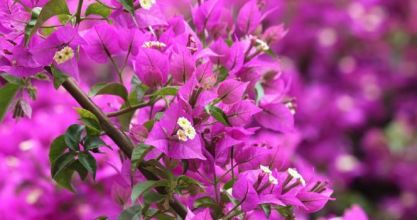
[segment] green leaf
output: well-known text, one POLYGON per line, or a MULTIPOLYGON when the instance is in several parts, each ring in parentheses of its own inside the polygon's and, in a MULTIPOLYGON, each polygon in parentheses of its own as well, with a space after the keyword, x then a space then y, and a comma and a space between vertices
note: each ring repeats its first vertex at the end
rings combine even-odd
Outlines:
POLYGON ((295 219, 294 214, 293 207, 291 206, 278 206, 274 208, 280 213, 281 217, 282 216, 286 219, 295 219))
POLYGON ((7 84, 0 88, 0 122, 2 121, 6 113, 16 94, 20 87, 18 85, 7 83, 9 84, 7 84))
POLYGON ((83 152, 78 155, 78 158, 81 164, 86 168, 88 172, 92 173, 93 177, 93 179, 95 179, 96 171, 96 161, 94 157, 89 153, 88 153, 83 152))
POLYGON ((28 23, 26 24, 25 29, 25 36, 24 34, 25 43, 27 44, 29 40, 33 30, 34 29, 37 22, 39 16, 41 12, 42 8, 38 7, 34 7, 31 12, 31 17, 28 23))
POLYGON ((71 149, 75 151, 79 151, 79 144, 81 141, 81 135, 84 129, 84 126, 76 124, 72 124, 67 130, 64 136, 65 142, 67 146, 71 149))
POLYGON ((133 150, 131 158, 131 169, 133 172, 136 168, 143 160, 147 153, 151 151, 152 150, 152 146, 147 145, 143 144, 139 144, 139 146, 135 147, 133 150))
POLYGON ((34 75, 33 74, 32 78, 37 80, 48 81, 50 80, 49 76, 47 74, 43 73, 38 73, 34 75))
POLYGON ((232 179, 228 181, 228 183, 227 181, 223 187, 224 190, 228 190, 228 189, 232 188, 235 182, 235 179, 232 179))
POLYGON ((94 114, 87 110, 82 108, 76 108, 76 110, 80 117, 80 119, 87 127, 87 133, 90 135, 95 136, 100 134, 101 128, 100 123, 98 119, 94 114))
POLYGON ((178 89, 178 87, 165 87, 163 88, 162 88, 158 90, 151 94, 151 96, 169 96, 167 95, 173 96, 177 95, 178 89))
POLYGON ((263 211, 264 211, 266 217, 269 218, 269 217, 271 213, 271 205, 269 204, 262 204, 261 206, 263 211))
POLYGON ((258 81, 255 85, 256 97, 256 104, 258 105, 260 100, 264 97, 264 90, 260 81, 258 81))
POLYGON ((132 14, 134 14, 134 9, 133 0, 119 0, 119 2, 123 5, 124 9, 125 9, 132 14))
POLYGON ((88 136, 85 138, 84 145, 84 146, 86 150, 90 150, 98 148, 102 146, 106 146, 106 145, 102 139, 100 137, 96 136, 88 136))
POLYGON ((57 89, 68 79, 68 76, 59 70, 53 67, 51 67, 52 74, 54 78, 53 79, 54 88, 57 89))
POLYGON ((156 192, 148 191, 144 193, 144 202, 145 204, 149 204, 158 203, 166 199, 166 195, 160 194, 156 192))
POLYGON ((119 96, 120 97, 126 101, 128 100, 128 93, 125 87, 122 85, 118 83, 99 83, 94 86, 93 87, 89 93, 89 96, 92 97, 97 95, 101 95, 106 94, 119 96))
POLYGON ((154 181, 152 180, 147 180, 149 181, 142 182, 135 185, 132 190, 131 198, 132 202, 134 202, 145 192, 153 188, 163 186, 165 186, 169 183, 165 180, 154 181))
POLYGON ((211 105, 207 105, 205 108, 207 113, 214 117, 217 120, 225 125, 229 126, 231 124, 228 121, 226 114, 223 111, 223 110, 215 106, 211 105))
MULTIPOLYGON (((70 12, 67 5, 66 0, 49 0, 44 6, 37 17, 35 25, 32 27, 28 27, 28 29, 25 29, 25 40, 26 44, 28 43, 30 38, 37 30, 42 24, 50 18, 56 15, 65 14, 70 15, 70 12), (26 35, 26 31, 28 32, 26 35)), ((33 17, 33 12, 32 15, 33 17)))
POLYGON ((111 11, 112 10, 105 6, 100 3, 96 2, 97 3, 93 3, 88 6, 85 13, 85 16, 94 15, 98 15, 103 17, 106 18, 110 15, 111 11))
POLYGON ((56 176, 65 168, 69 167, 70 164, 74 161, 75 161, 75 153, 73 152, 68 152, 63 154, 56 159, 52 165, 51 172, 52 177, 55 179, 56 176))
POLYGON ((6 73, 2 73, 1 75, 0 73, 0 76, 8 82, 8 83, 17 85, 22 86, 24 86, 25 83, 23 79, 16 77, 6 73))
POLYGON ((83 166, 79 160, 77 160, 73 162, 69 165, 69 168, 77 172, 82 180, 85 180, 88 174, 88 173, 87 169, 83 166))
POLYGON ((64 153, 67 148, 65 141, 64 135, 61 135, 54 139, 50 147, 49 156, 49 160, 52 165, 58 157, 64 153))
MULTIPOLYGON (((139 95, 140 95, 138 91, 140 89, 139 87, 135 87, 129 95, 128 100, 128 102, 126 102, 122 105, 120 109, 124 109, 126 108, 130 105, 134 105, 139 104, 139 95)), ((130 123, 134 115, 135 111, 131 111, 124 114, 118 116, 118 119, 123 130, 129 130, 130 123)), ((141 98, 144 96, 142 95, 140 98, 141 98)))
POLYGON ((54 178, 53 178, 59 186, 63 187, 73 192, 75 191, 71 183, 72 178, 74 171, 74 170, 68 167, 64 167, 59 173, 58 172, 54 178))
POLYGON ((217 207, 217 203, 214 200, 214 199, 208 196, 204 197, 202 197, 194 201, 194 205, 193 203, 194 208, 208 207, 212 207, 213 208, 217 207))
POLYGON ((140 205, 135 205, 123 210, 123 211, 118 218, 118 220, 138 220, 141 214, 141 211, 142 209, 140 205))

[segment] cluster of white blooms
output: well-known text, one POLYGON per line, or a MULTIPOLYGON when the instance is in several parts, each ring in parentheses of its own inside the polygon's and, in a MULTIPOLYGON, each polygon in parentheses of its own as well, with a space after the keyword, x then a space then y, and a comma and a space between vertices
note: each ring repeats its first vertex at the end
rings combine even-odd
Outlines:
POLYGON ((177 121, 178 126, 179 124, 180 129, 178 129, 177 134, 179 140, 183 141, 192 140, 195 138, 196 134, 196 132, 190 121, 184 117, 179 117, 177 121))

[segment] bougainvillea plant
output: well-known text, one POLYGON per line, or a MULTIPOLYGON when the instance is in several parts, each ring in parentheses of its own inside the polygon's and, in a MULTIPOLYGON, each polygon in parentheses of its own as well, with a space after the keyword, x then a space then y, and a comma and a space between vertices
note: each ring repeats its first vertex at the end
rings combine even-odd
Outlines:
POLYGON ((81 0, 52 0, 27 1, 2 0, 1 12, 0 65, 1 76, 0 101, 0 113, 1 119, 10 109, 14 118, 30 117, 32 111, 27 99, 36 99, 36 81, 48 80, 58 89, 66 90, 80 105, 74 107, 80 118, 63 133, 51 142, 49 157, 51 165, 51 176, 59 186, 75 191, 72 181, 78 175, 81 179, 94 178, 97 170, 95 155, 102 153, 102 146, 120 152, 120 159, 124 161, 130 176, 129 199, 125 201, 119 219, 290 219, 320 210, 331 198, 331 190, 326 179, 315 173, 313 167, 293 167, 291 151, 282 140, 294 130, 295 100, 287 94, 291 78, 281 71, 279 59, 268 47, 280 41, 287 31, 281 25, 269 26, 262 21, 276 9, 265 7, 265 1, 252 0, 234 4, 222 0, 194 1, 186 5, 176 5, 176 1, 134 0, 85 1, 81 0), (99 81, 87 70, 105 65, 99 78, 104 81, 90 86, 90 81, 99 81), (94 102, 94 96, 117 96, 104 104, 94 102))

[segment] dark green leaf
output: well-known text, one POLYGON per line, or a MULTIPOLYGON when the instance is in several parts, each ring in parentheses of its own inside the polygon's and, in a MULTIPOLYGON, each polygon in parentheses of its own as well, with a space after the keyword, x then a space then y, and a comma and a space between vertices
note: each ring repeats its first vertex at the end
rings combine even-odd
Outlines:
POLYGON ((194 201, 194 205, 193 203, 194 208, 209 207, 217 207, 217 203, 215 202, 213 198, 206 196, 207 197, 202 197, 194 201))
POLYGON ((163 195, 156 192, 148 191, 144 193, 144 202, 145 204, 149 204, 158 203, 166 199, 166 195, 163 195))
POLYGON ((119 2, 123 5, 124 9, 131 13, 132 14, 134 14, 134 9, 133 0, 119 0, 119 2))
POLYGON ((169 183, 165 180, 161 180, 157 181, 148 180, 137 184, 133 187, 131 197, 132 202, 134 202, 145 192, 153 188, 161 186, 165 186, 169 183))
POLYGON ((87 169, 83 166, 79 160, 77 160, 73 162, 69 165, 69 168, 73 170, 78 172, 79 175, 82 180, 85 180, 88 174, 88 173, 87 169))
POLYGON ((132 206, 127 209, 123 210, 123 211, 118 218, 118 220, 138 220, 140 216, 141 212, 141 208, 142 209, 140 205, 135 205, 133 206, 132 206))
POLYGON ((105 18, 106 18, 110 15, 111 11, 112 10, 102 4, 97 2, 98 3, 93 3, 88 6, 85 13, 85 16, 94 15, 99 15, 105 18))
POLYGON ((141 163, 148 152, 152 150, 152 147, 148 145, 143 144, 139 144, 139 146, 135 147, 133 150, 131 158, 131 168, 133 172, 140 163, 141 163))
POLYGON ((68 76, 59 70, 53 67, 52 66, 51 70, 54 78, 53 79, 54 88, 57 89, 68 79, 68 76))
POLYGON ((73 177, 74 170, 68 167, 65 167, 58 173, 57 174, 54 178, 58 185, 67 189, 73 192, 74 192, 74 189, 71 183, 72 175, 73 177))
POLYGON ((155 219, 160 220, 176 220, 176 218, 170 215, 163 213, 159 213, 155 215, 155 219))
POLYGON ((61 135, 54 139, 51 145, 49 153, 49 160, 52 165, 56 159, 61 155, 64 153, 67 148, 65 141, 64 135, 61 135))
POLYGON ((74 161, 75 161, 75 153, 71 152, 68 152, 63 154, 56 159, 52 165, 51 172, 52 177, 55 179, 56 176, 65 168, 69 167, 70 164, 74 161))
POLYGON ((226 114, 223 111, 223 110, 215 106, 211 105, 207 105, 205 108, 207 113, 214 117, 217 120, 225 125, 229 126, 231 124, 228 121, 226 114))
POLYGON ((37 30, 42 24, 50 18, 56 15, 65 14, 69 15, 70 13, 67 5, 66 0, 49 0, 44 6, 37 17, 36 23, 33 27, 29 27, 27 28, 31 30, 24 30, 26 31, 24 32, 28 31, 27 35, 26 32, 25 34, 25 41, 27 44, 30 38, 37 30))
POLYGON ((228 189, 232 188, 235 182, 235 179, 233 179, 229 180, 228 182, 226 182, 224 186, 223 185, 224 190, 228 190, 228 189))
POLYGON ((65 136, 65 142, 68 147, 75 151, 79 151, 79 144, 81 141, 81 136, 83 129, 84 131, 84 126, 76 124, 72 124, 67 130, 64 136, 65 136))
POLYGON ((88 153, 83 152, 78 155, 78 158, 80 162, 88 171, 88 172, 92 173, 93 177, 93 179, 95 179, 96 171, 96 161, 94 157, 89 153, 88 153))
POLYGON ((101 147, 106 145, 102 139, 100 137, 96 136, 88 136, 85 138, 84 145, 84 146, 86 150, 90 150, 101 147))
POLYGON ((2 121, 12 101, 20 87, 18 85, 7 83, 9 84, 7 84, 0 88, 0 122, 2 121))
POLYGON ((128 100, 128 93, 125 87, 122 85, 118 83, 100 83, 93 86, 93 87, 89 93, 89 96, 92 97, 97 95, 101 95, 106 94, 119 96, 120 97, 126 101, 128 100))
POLYGON ((159 90, 155 91, 151 96, 167 96, 169 95, 174 96, 176 95, 178 91, 178 87, 164 87, 159 90))
MULTIPOLYGON (((130 123, 134 115, 135 111, 131 111, 124 114, 118 116, 119 121, 121 126, 123 130, 129 130, 130 123)), ((140 89, 135 87, 129 95, 128 100, 128 102, 124 103, 121 107, 121 109, 124 109, 129 107, 129 103, 130 105, 134 105, 139 104, 139 98, 137 90, 140 89)))

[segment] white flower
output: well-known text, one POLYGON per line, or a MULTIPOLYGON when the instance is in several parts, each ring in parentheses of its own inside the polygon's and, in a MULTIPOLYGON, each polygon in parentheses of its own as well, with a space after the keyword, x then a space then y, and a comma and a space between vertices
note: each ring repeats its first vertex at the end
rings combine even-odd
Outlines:
POLYGON ((257 39, 255 40, 257 44, 257 46, 256 47, 260 50, 264 51, 268 51, 270 48, 267 43, 261 40, 262 39, 257 39))
POLYGON ((184 141, 184 142, 188 140, 187 137, 187 136, 184 131, 185 130, 179 129, 177 132, 177 136, 180 141, 184 141))
POLYGON ((189 127, 184 128, 184 131, 187 137, 191 140, 193 140, 195 138, 196 134, 196 132, 194 128, 190 125, 189 127))
POLYGON ((278 184, 278 180, 271 174, 269 174, 268 179, 269 177, 269 182, 274 185, 277 185, 278 184))
POLYGON ((140 0, 140 3, 141 7, 147 10, 149 10, 156 2, 156 0, 140 0))
POLYGON ((269 167, 261 165, 260 164, 260 168, 262 171, 263 172, 267 174, 272 174, 272 172, 269 168, 269 167))
POLYGON ((66 62, 74 57, 74 52, 72 48, 68 46, 67 46, 62 49, 56 52, 53 58, 54 59, 56 63, 61 64, 66 62))
POLYGON ((177 124, 183 129, 185 129, 189 127, 193 127, 192 126, 191 122, 186 118, 184 117, 179 117, 177 121, 177 124))
POLYGON ((294 168, 288 168, 287 172, 288 172, 290 176, 291 176, 295 179, 299 180, 304 187, 306 184, 305 180, 304 179, 298 171, 294 168))

